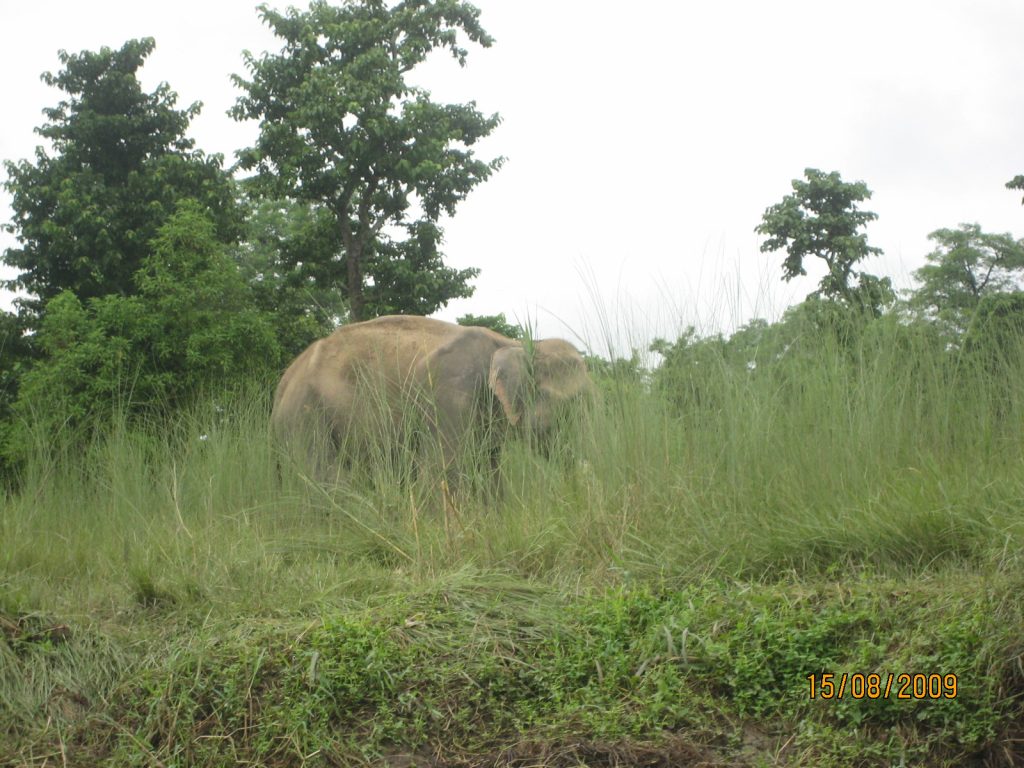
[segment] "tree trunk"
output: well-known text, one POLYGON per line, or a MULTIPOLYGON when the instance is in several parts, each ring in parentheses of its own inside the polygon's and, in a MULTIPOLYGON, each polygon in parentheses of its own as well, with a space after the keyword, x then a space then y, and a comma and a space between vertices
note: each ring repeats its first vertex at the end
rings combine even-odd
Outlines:
POLYGON ((363 247, 359 239, 353 235, 350 226, 347 222, 342 225, 342 239, 345 250, 345 255, 347 271, 347 297, 349 308, 349 322, 361 322, 364 318, 363 275, 361 259, 363 247))
POLYGON ((361 260, 361 253, 357 253, 355 248, 346 248, 347 270, 347 286, 350 320, 354 322, 362 321, 364 313, 363 278, 361 260))
POLYGON ((367 183, 366 189, 361 192, 354 227, 348 211, 352 198, 350 193, 346 193, 336 213, 342 226, 342 238, 346 253, 347 267, 347 284, 350 321, 359 322, 365 319, 364 282, 362 255, 372 233, 376 233, 385 222, 383 217, 379 220, 376 227, 371 227, 370 202, 379 182, 378 177, 374 176, 367 183))

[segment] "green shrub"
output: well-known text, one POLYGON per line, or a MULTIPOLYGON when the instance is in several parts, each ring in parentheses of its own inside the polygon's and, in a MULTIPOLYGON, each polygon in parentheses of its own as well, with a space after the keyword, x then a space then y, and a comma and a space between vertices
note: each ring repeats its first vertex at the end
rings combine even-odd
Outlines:
POLYGON ((7 454, 23 461, 36 437, 48 442, 96 418, 107 420, 112 413, 157 412, 182 405, 203 386, 221 385, 273 369, 281 358, 271 316, 254 308, 251 292, 216 238, 213 224, 196 203, 187 200, 161 229, 136 279, 140 293, 134 296, 109 295, 83 302, 67 290, 48 301, 36 343, 43 357, 22 376, 7 454))

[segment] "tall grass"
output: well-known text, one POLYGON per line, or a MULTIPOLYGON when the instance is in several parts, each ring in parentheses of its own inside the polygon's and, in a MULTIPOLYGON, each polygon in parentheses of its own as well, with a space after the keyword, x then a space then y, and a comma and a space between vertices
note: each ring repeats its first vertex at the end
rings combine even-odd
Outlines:
POLYGON ((550 458, 514 441, 504 449, 501 493, 490 493, 486 479, 473 477, 452 505, 435 504, 439 481, 415 449, 381 453, 379 461, 325 485, 305 475, 269 440, 269 386, 209 398, 169 423, 132 422, 122 416, 83 437, 58 445, 39 440, 15 487, 6 491, 0 513, 0 610, 118 611, 125 605, 221 607, 267 615, 298 612, 305 606, 360 601, 372 594, 475 573, 508 574, 571 591, 635 581, 677 584, 708 574, 741 578, 866 568, 915 572, 949 565, 987 568, 1012 561, 1023 537, 1019 512, 1024 493, 1024 408, 1022 355, 980 363, 895 320, 883 320, 843 343, 809 330, 795 343, 742 365, 722 354, 668 376, 602 378, 602 398, 581 429, 559 440, 550 458))
POLYGON ((949 557, 977 556, 1013 525, 1020 489, 1021 412, 1019 398, 999 381, 1013 372, 985 370, 940 348, 936 341, 894 322, 878 322, 851 344, 841 344, 829 337, 807 339, 752 371, 724 364, 705 369, 700 386, 706 401, 684 410, 678 435, 684 445, 688 476, 676 482, 694 502, 689 508, 702 532, 690 542, 709 555, 719 554, 734 569, 826 567, 837 561, 910 568, 949 557))

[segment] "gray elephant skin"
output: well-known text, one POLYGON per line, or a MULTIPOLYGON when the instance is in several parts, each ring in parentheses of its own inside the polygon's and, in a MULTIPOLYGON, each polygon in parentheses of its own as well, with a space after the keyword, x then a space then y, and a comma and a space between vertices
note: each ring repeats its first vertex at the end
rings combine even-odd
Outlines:
POLYGON ((558 338, 522 343, 485 328, 461 326, 429 318, 412 316, 388 316, 342 326, 329 336, 313 343, 290 364, 277 387, 271 421, 276 437, 304 454, 318 476, 330 475, 350 459, 388 448, 384 443, 417 434, 438 448, 449 478, 456 476, 460 450, 474 444, 489 452, 492 469, 496 468, 503 438, 509 430, 531 433, 542 444, 558 417, 587 402, 595 391, 580 353, 568 342, 558 338), (472 435, 486 435, 483 444, 470 441, 472 435))

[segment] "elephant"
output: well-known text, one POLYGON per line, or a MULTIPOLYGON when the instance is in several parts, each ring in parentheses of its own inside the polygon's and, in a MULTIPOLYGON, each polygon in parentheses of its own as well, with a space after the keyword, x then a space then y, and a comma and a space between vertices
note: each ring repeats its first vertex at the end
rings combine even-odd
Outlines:
POLYGON ((469 437, 483 434, 491 472, 496 475, 503 439, 510 432, 526 433, 543 446, 559 416, 592 399, 595 389, 581 354, 568 342, 559 338, 526 342, 513 340, 487 328, 462 326, 420 316, 388 316, 345 325, 311 345, 287 367, 276 389, 271 420, 274 434, 285 443, 299 446, 319 474, 329 476, 353 458, 387 446, 380 443, 417 435, 440 450, 446 481, 454 487, 465 446, 482 446, 469 437))

